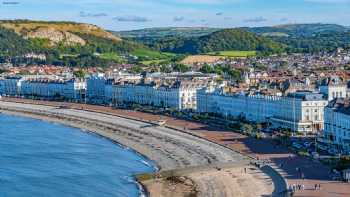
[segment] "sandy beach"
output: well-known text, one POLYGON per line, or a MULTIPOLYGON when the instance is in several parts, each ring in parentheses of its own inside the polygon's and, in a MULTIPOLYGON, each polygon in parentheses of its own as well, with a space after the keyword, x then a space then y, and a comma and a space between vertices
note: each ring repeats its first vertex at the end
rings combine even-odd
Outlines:
MULTIPOLYGON (((252 196, 252 192, 246 192, 254 188, 254 196, 261 196, 271 194, 273 189, 271 180, 267 177, 261 179, 262 173, 257 169, 255 169, 256 174, 260 174, 261 176, 257 176, 249 173, 242 173, 242 167, 246 167, 250 159, 232 150, 201 138, 175 129, 155 125, 146 121, 143 122, 102 113, 73 109, 64 109, 53 106, 49 106, 6 102, 0 101, 0 110, 4 113, 23 116, 61 123, 70 126, 80 128, 84 130, 96 133, 132 149, 156 162, 161 172, 169 170, 193 168, 181 176, 193 182, 193 183, 186 186, 189 191, 196 190, 196 196, 213 196, 217 197, 240 196, 252 196), (222 165, 236 165, 223 170, 217 170, 216 167, 222 165), (195 168, 198 166, 212 166, 208 169, 195 168)), ((154 187, 154 182, 145 185, 152 196, 169 196, 169 192, 173 188, 165 188, 162 192, 158 191, 159 185, 165 183, 158 180, 158 186, 154 187)), ((172 196, 185 196, 180 192, 172 192, 172 196)))

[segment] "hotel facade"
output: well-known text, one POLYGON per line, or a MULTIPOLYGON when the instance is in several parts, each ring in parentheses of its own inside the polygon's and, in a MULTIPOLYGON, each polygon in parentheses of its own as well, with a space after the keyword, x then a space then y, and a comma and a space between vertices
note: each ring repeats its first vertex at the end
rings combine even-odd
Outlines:
POLYGON ((350 155, 350 105, 348 99, 335 99, 329 103, 325 110, 325 127, 324 131, 318 140, 319 142, 319 147, 326 150, 332 150, 333 153, 340 153, 350 155))
POLYGON ((296 132, 310 133, 314 133, 322 130, 324 123, 324 108, 328 102, 323 99, 323 95, 309 92, 298 92, 290 94, 286 97, 255 95, 226 94, 220 89, 214 89, 210 90, 206 89, 198 90, 197 97, 197 112, 202 113, 213 113, 225 116, 241 117, 249 121, 262 123, 263 122, 270 122, 274 128, 286 128, 296 132))

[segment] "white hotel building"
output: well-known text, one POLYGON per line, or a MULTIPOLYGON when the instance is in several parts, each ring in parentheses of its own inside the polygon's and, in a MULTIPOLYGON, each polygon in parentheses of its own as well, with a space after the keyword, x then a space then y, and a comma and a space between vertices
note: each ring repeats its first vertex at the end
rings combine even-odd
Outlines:
POLYGON ((4 87, 5 89, 4 84, 4 79, 0 78, 0 95, 1 97, 4 93, 4 87))
POLYGON ((348 92, 347 84, 341 78, 337 76, 333 76, 333 77, 326 78, 322 80, 320 86, 319 85, 320 92, 326 96, 329 102, 337 98, 346 98, 347 96, 347 90, 348 92))
POLYGON ((123 105, 127 103, 132 103, 144 105, 149 105, 159 107, 170 108, 178 110, 184 110, 191 109, 195 110, 197 106, 196 94, 198 89, 208 86, 208 82, 204 81, 175 81, 168 84, 164 82, 158 84, 152 83, 148 84, 140 83, 136 84, 132 83, 124 83, 116 84, 112 86, 112 103, 117 106, 123 105))
POLYGON ((3 84, 2 93, 4 95, 14 96, 18 96, 20 95, 21 87, 22 82, 25 80, 25 77, 15 76, 11 77, 5 77, 0 83, 3 84))
POLYGON ((94 104, 104 104, 105 102, 105 87, 107 82, 107 78, 103 75, 105 74, 97 74, 90 76, 87 80, 87 88, 86 92, 87 102, 94 104))
POLYGON ((21 86, 20 95, 29 98, 39 99, 54 100, 63 100, 76 102, 81 101, 85 98, 86 83, 85 80, 75 79, 66 80, 60 79, 52 80, 54 79, 29 79, 22 81, 21 86))
POLYGON ((333 150, 334 153, 340 153, 350 155, 350 105, 348 99, 337 99, 330 102, 330 104, 326 107, 325 112, 325 128, 323 134, 319 140, 319 146, 320 146, 327 150, 333 150))
POLYGON ((85 97, 86 84, 85 80, 75 79, 68 79, 70 80, 60 79, 56 76, 36 75, 31 75, 27 76, 21 76, 7 77, 0 80, 0 95, 13 96, 19 96, 28 98, 39 99, 45 99, 50 100, 59 99, 69 101, 78 102, 82 101, 85 97))
POLYGON ((205 89, 197 91, 197 111, 200 113, 213 113, 220 114, 224 116, 242 117, 249 121, 258 122, 270 122, 274 128, 279 128, 277 127, 286 128, 298 132, 310 133, 319 131, 323 129, 324 113, 324 108, 328 102, 323 99, 323 95, 309 92, 298 92, 290 94, 286 97, 255 95, 241 95, 237 94, 233 95, 224 93, 222 90, 214 89, 205 89))

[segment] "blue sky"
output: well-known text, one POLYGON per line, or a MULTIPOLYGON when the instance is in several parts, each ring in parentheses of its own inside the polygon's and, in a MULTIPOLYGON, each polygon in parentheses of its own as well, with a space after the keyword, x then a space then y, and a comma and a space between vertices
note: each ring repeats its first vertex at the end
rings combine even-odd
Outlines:
POLYGON ((0 0, 0 19, 23 19, 48 20, 59 20, 83 22, 95 24, 111 30, 126 30, 153 27, 176 26, 234 27, 249 26, 262 26, 292 23, 335 23, 350 26, 350 0, 0 0), (7 2, 18 2, 18 4, 10 4, 7 2))

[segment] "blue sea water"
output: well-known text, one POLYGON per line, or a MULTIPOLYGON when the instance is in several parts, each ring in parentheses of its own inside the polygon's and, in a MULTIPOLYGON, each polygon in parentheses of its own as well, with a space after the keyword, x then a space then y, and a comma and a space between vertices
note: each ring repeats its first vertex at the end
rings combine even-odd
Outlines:
POLYGON ((6 116, 0 113, 0 197, 137 197, 141 194, 132 175, 140 173, 155 171, 154 165, 155 164, 131 150, 122 147, 106 139, 93 134, 83 132, 79 129, 72 128, 57 124, 26 118, 11 116, 6 116))

